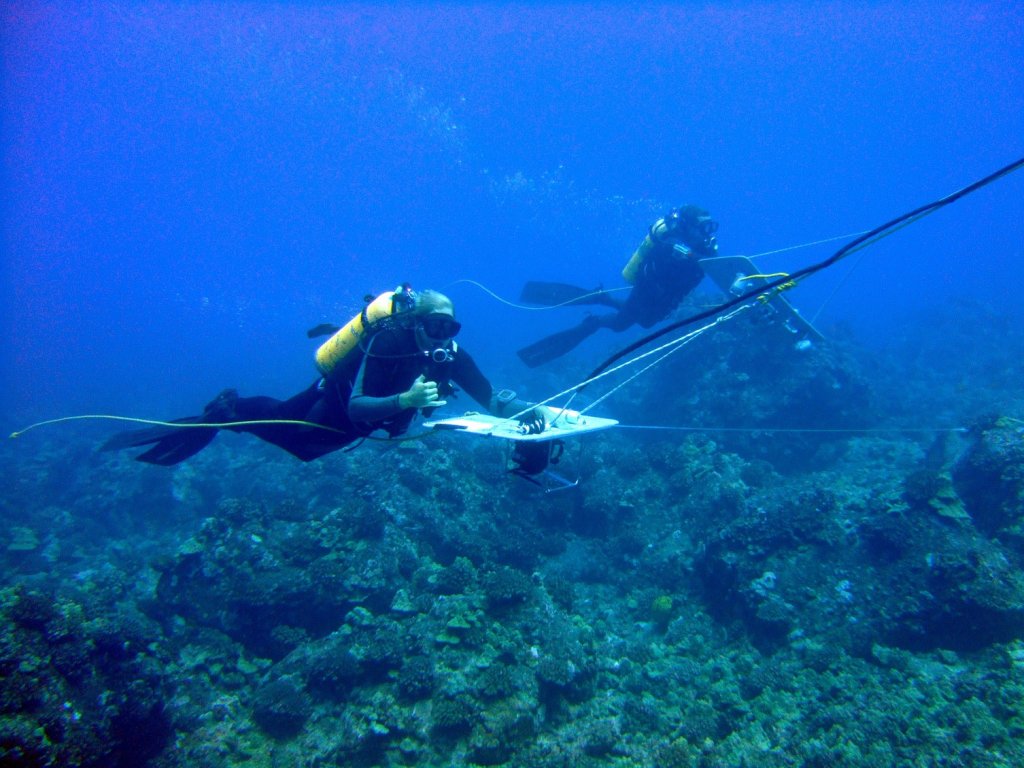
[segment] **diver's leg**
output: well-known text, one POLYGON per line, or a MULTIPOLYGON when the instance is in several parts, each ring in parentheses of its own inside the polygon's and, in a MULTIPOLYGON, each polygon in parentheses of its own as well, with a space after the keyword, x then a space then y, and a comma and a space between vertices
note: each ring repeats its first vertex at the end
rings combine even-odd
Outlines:
POLYGON ((309 461, 352 443, 359 436, 349 426, 337 389, 333 385, 317 382, 310 387, 285 401, 262 396, 237 399, 233 421, 279 421, 304 423, 246 424, 227 427, 233 431, 248 433, 285 450, 303 461, 309 461))
POLYGON ((177 419, 165 426, 124 432, 110 438, 100 449, 107 450, 152 446, 135 459, 147 463, 168 466, 179 463, 201 451, 212 441, 220 429, 249 433, 286 450, 304 461, 308 461, 351 443, 359 435, 344 428, 349 425, 336 388, 330 387, 324 392, 316 384, 285 401, 263 396, 240 398, 234 389, 225 390, 204 407, 203 414, 177 419), (309 421, 309 426, 301 424, 235 424, 239 421, 309 421))
POLYGON ((596 319, 599 327, 606 328, 616 333, 621 332, 629 328, 635 324, 635 320, 629 311, 620 310, 619 312, 603 315, 596 319))
POLYGON ((532 281, 528 281, 523 288, 519 300, 526 303, 549 307, 591 305, 601 305, 617 309, 621 305, 620 301, 602 288, 589 289, 563 283, 532 281))

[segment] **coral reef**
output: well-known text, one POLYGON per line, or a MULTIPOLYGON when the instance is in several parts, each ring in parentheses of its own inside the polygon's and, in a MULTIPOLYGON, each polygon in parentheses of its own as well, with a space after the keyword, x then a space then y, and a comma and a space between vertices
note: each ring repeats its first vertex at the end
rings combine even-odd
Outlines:
POLYGON ((973 425, 969 444, 952 467, 952 481, 957 494, 963 501, 975 525, 990 535, 1005 533, 1020 541, 1024 535, 1024 473, 1024 421, 1005 417, 985 417, 973 425))
POLYGON ((51 593, 16 586, 0 593, 0 612, 3 628, 0 638, 0 765, 111 766, 115 768, 144 765, 168 745, 172 736, 171 723, 165 711, 169 686, 161 669, 161 658, 147 647, 159 634, 144 618, 129 611, 111 611, 56 597, 51 593))
MULTIPOLYGON (((1024 551, 1021 408, 983 415, 1023 401, 1010 378, 994 382, 990 402, 976 391, 944 412, 958 429, 939 436, 898 430, 939 413, 959 383, 942 379, 941 350, 908 333, 903 349, 867 350, 840 339, 800 352, 781 330, 762 320, 703 338, 617 402, 633 423, 658 418, 757 431, 611 432, 587 440, 577 489, 549 494, 506 474, 500 446, 449 434, 384 450, 371 446, 304 466, 261 444, 228 436, 182 467, 168 470, 89 450, 95 435, 73 433, 31 451, 0 447, 7 485, 2 501, 6 534, 0 590, 0 764, 173 768, 177 766, 693 766, 1018 765, 1024 763, 1024 551), (778 427, 862 427, 878 422, 892 431, 773 433, 778 427), (904 362, 923 367, 928 386, 917 387, 904 362)), ((1013 346, 980 344, 977 353, 995 366, 1013 346)))

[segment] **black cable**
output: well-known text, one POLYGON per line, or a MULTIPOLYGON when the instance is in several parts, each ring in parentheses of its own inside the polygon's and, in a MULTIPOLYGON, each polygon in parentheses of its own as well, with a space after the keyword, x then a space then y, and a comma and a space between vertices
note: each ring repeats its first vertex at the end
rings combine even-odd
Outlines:
POLYGON ((605 360, 587 376, 587 381, 597 376, 617 361, 666 334, 686 326, 714 316, 736 305, 766 293, 787 283, 805 278, 834 264, 860 247, 865 247, 893 230, 903 223, 932 213, 1024 166, 1024 157, 949 195, 904 214, 863 234, 841 248, 827 259, 776 279, 763 286, 756 288, 716 306, 679 321, 674 322, 634 342, 605 360))

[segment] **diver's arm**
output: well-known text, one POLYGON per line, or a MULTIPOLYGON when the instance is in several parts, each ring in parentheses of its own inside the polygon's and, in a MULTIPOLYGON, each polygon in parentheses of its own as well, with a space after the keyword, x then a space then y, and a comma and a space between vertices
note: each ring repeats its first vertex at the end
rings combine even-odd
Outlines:
POLYGON ((480 370, 471 356, 460 345, 453 365, 452 380, 466 392, 481 406, 494 415, 504 415, 495 409, 495 397, 492 385, 480 370))
POLYGON ((546 425, 544 409, 532 408, 531 404, 517 397, 513 390, 505 389, 495 391, 491 384, 479 369, 472 357, 460 348, 456 360, 453 380, 491 414, 505 419, 521 413, 519 420, 530 433, 538 433, 543 431, 546 425))
POLYGON ((347 407, 348 417, 354 422, 377 422, 394 416, 409 407, 404 404, 404 396, 409 393, 405 391, 382 397, 373 396, 366 394, 365 389, 367 374, 372 379, 374 375, 371 366, 378 365, 370 353, 375 339, 371 339, 357 373, 347 407))

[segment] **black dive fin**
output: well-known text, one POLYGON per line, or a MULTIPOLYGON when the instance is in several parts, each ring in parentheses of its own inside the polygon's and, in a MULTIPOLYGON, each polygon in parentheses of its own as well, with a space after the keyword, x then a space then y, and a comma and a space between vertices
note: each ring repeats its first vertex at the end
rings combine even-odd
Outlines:
POLYGON ((553 334, 517 351, 517 355, 529 368, 534 368, 558 358, 569 352, 598 329, 602 325, 589 318, 582 323, 570 329, 553 334))
POLYGON ((551 282, 529 281, 523 287, 520 298, 522 302, 547 307, 567 305, 601 305, 618 309, 619 305, 603 288, 589 289, 563 283, 551 282))
POLYGON ((226 423, 236 420, 235 408, 239 397, 235 389, 225 389, 204 407, 203 415, 180 418, 161 426, 124 432, 113 436, 101 446, 101 450, 115 450, 152 445, 148 450, 135 457, 137 461, 166 466, 174 465, 196 454, 208 445, 219 431, 218 427, 173 426, 177 425, 226 423))
MULTIPOLYGON (((107 451, 152 445, 148 450, 137 456, 136 460, 147 463, 168 466, 176 464, 196 454, 210 443, 218 432, 218 428, 161 426, 157 427, 123 432, 113 436, 101 446, 101 450, 107 451)), ((197 423, 201 421, 201 417, 188 417, 175 420, 172 424, 182 424, 197 423)))

